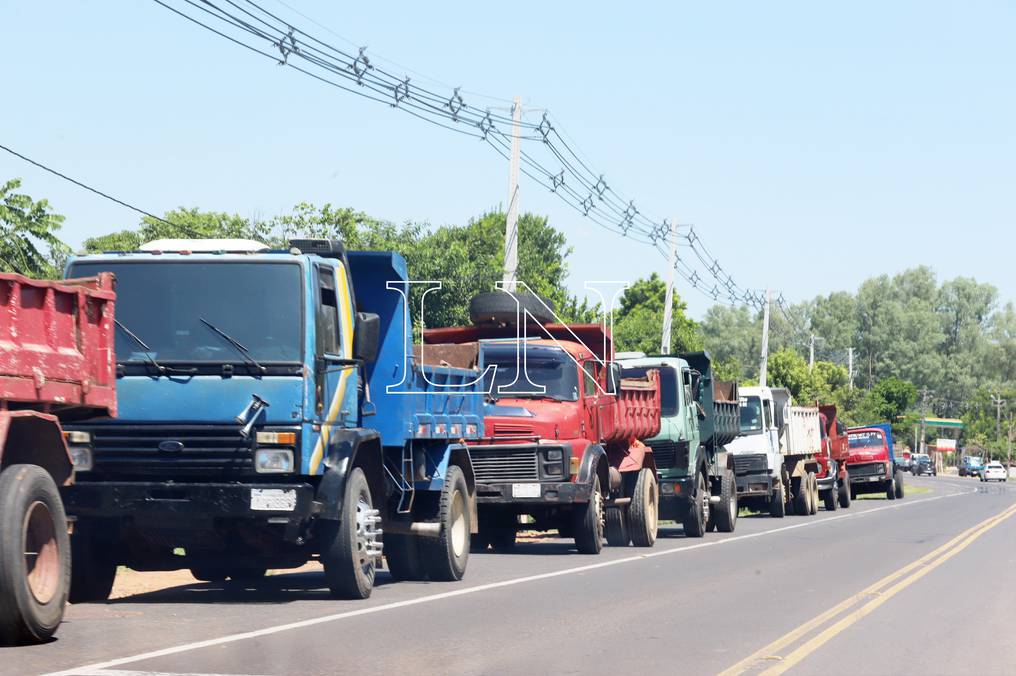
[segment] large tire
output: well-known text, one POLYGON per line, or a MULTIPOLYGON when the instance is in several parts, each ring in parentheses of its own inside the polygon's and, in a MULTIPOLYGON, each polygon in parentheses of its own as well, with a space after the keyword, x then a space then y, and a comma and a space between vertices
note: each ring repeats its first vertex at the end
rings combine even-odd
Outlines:
POLYGON ((419 537, 407 534, 390 534, 386 533, 383 537, 384 546, 383 550, 385 559, 390 576, 397 581, 416 581, 425 579, 426 574, 422 564, 419 549, 419 537))
POLYGON ((380 519, 373 507, 370 489, 362 469, 354 467, 347 477, 339 519, 324 521, 320 524, 321 549, 320 555, 329 589, 333 597, 345 599, 367 599, 372 592, 378 559, 378 526, 380 519))
POLYGON ((603 496, 600 487, 599 477, 594 475, 592 483, 592 491, 588 502, 575 505, 572 511, 572 524, 575 543, 579 552, 585 554, 599 554, 603 548, 604 522, 603 496))
POLYGON ((814 472, 810 472, 810 486, 811 490, 810 497, 810 514, 815 516, 818 512, 818 508, 820 499, 818 487, 817 476, 814 472))
POLYGON ((841 508, 849 508, 851 505, 852 492, 850 488, 849 472, 845 472, 842 482, 839 487, 838 503, 841 508))
POLYGON ((806 473, 805 475, 800 477, 796 493, 793 497, 793 507, 795 515, 809 515, 811 512, 811 490, 810 473, 806 473))
POLYGON ((623 507, 618 508, 606 509, 604 513, 604 533, 607 545, 613 547, 626 547, 631 543, 630 521, 628 510, 623 507))
POLYGON ((688 509, 683 520, 684 533, 686 537, 703 537, 706 532, 711 509, 710 500, 711 495, 704 475, 701 471, 696 473, 696 482, 695 491, 688 509))
POLYGON ((786 507, 787 504, 784 498, 784 492, 782 478, 779 478, 776 489, 773 492, 769 502, 769 508, 770 516, 774 518, 784 518, 787 512, 786 507))
POLYGON ((655 543, 658 531, 659 501, 659 493, 657 479, 652 469, 643 467, 638 474, 629 510, 630 535, 632 544, 637 547, 652 547, 655 543))
POLYGON ((719 532, 728 533, 735 531, 739 510, 735 476, 732 471, 726 470, 720 476, 720 501, 710 510, 713 522, 719 532))
POLYGON ((825 510, 831 512, 837 510, 838 506, 837 500, 839 491, 838 486, 834 478, 834 482, 822 498, 825 510))
POLYGON ((57 487, 48 473, 39 466, 27 464, 14 464, 0 473, 0 639, 5 644, 39 643, 52 637, 61 622, 69 591, 71 554, 65 514, 57 487))
POLYGON ((98 535, 101 531, 94 524, 78 522, 71 538, 71 553, 72 569, 69 601, 75 604, 101 602, 106 601, 111 593, 117 571, 117 563, 111 552, 110 543, 103 540, 98 535))
POLYGON ((492 324, 514 326, 516 322, 521 316, 518 312, 523 311, 531 315, 539 324, 545 324, 553 322, 553 314, 545 308, 544 303, 551 311, 555 310, 553 303, 548 299, 525 293, 516 293, 513 298, 511 294, 501 291, 477 294, 470 301, 469 312, 470 320, 477 325, 487 325, 492 324))
POLYGON ((896 478, 893 474, 890 479, 885 483, 886 496, 888 500, 896 500, 896 478))
POLYGON ((903 474, 898 468, 895 472, 895 494, 897 499, 903 499, 905 494, 903 474))
POLYGON ((460 581, 465 574, 470 550, 471 515, 469 489, 462 471, 457 465, 449 465, 445 477, 444 485, 440 495, 438 516, 441 527, 439 537, 435 539, 421 539, 420 546, 423 563, 429 578, 436 581, 460 581))

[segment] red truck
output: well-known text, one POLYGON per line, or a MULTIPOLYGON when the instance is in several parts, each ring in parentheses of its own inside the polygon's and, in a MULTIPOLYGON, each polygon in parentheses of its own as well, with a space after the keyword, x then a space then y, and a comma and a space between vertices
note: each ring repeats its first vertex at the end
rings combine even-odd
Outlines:
POLYGON ((520 515, 532 516, 531 530, 557 530, 564 537, 573 537, 580 553, 599 554, 605 537, 611 546, 652 546, 656 539, 659 501, 656 467, 650 447, 640 442, 660 433, 660 391, 658 371, 652 370, 643 378, 622 378, 619 365, 613 362, 613 343, 609 332, 599 325, 544 324, 529 327, 527 331, 540 337, 518 340, 514 326, 488 325, 426 330, 424 334, 425 351, 430 343, 479 344, 481 367, 487 369, 489 403, 485 415, 486 439, 468 444, 475 474, 479 527, 477 546, 504 549, 514 545, 520 515))
POLYGON ((58 487, 71 484, 76 466, 87 470, 88 457, 72 457, 60 422, 116 414, 114 335, 114 295, 112 275, 58 282, 32 280, 16 274, 0 274, 0 506, 0 638, 6 644, 40 642, 52 636, 60 623, 69 592, 71 573, 71 546, 68 526, 58 487))
POLYGON ((839 507, 848 508, 851 503, 851 497, 848 464, 850 449, 845 425, 838 419, 836 405, 819 405, 821 427, 822 451, 817 457, 820 465, 817 477, 820 497, 824 500, 824 506, 827 511, 834 511, 839 507))
POLYGON ((896 464, 892 428, 890 424, 883 423, 848 428, 849 450, 848 466, 851 497, 855 498, 858 494, 884 493, 889 500, 902 499, 905 493, 902 472, 896 464))

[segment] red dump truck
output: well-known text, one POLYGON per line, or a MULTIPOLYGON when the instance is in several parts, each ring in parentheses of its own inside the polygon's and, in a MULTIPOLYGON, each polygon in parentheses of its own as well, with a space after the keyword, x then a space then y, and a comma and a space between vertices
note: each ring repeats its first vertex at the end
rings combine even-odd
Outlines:
POLYGON ((838 507, 849 508, 851 501, 848 462, 850 452, 846 428, 837 416, 837 407, 833 404, 819 405, 821 426, 822 450, 818 456, 819 466, 817 477, 820 496, 827 511, 834 511, 838 507))
POLYGON ((611 546, 652 546, 656 540, 659 502, 656 467, 651 448, 641 442, 660 433, 660 389, 658 372, 652 369, 642 378, 622 378, 619 364, 615 363, 611 335, 599 325, 546 324, 528 327, 530 338, 519 340, 513 325, 487 325, 425 330, 423 350, 432 349, 432 359, 454 358, 446 344, 479 344, 480 365, 486 372, 489 403, 485 415, 486 439, 468 444, 475 474, 479 523, 478 546, 504 549, 513 546, 520 515, 532 516, 531 530, 558 530, 563 537, 573 537, 580 553, 599 554, 605 536, 611 546))
POLYGON ((58 282, 32 280, 16 274, 0 274, 0 639, 7 644, 38 642, 51 638, 60 623, 69 592, 71 569, 69 530, 58 488, 72 483, 75 465, 90 459, 72 457, 60 423, 98 416, 114 416, 116 412, 114 337, 114 295, 112 275, 58 282))

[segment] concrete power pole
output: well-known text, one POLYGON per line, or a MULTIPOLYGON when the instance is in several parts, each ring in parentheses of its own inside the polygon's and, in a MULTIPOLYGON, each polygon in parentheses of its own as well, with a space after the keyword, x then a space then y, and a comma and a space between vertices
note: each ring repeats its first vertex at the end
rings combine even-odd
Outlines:
POLYGON ((1007 401, 999 395, 993 394, 991 398, 992 402, 996 409, 996 441, 1001 441, 1001 419, 1002 409, 1006 407, 1007 401))
POLYGON ((669 273, 666 291, 661 344, 661 354, 666 355, 670 353, 673 313, 673 299, 677 259, 678 226, 676 217, 671 220, 671 245, 669 261, 669 273))
POLYGON ((759 383, 764 388, 767 384, 767 374, 768 352, 770 314, 771 292, 767 288, 763 314, 763 329, 761 350, 759 383))
POLYGON ((814 366, 815 358, 815 347, 816 337, 814 333, 810 334, 809 355, 809 372, 813 370, 814 366))
POLYGON ((507 291, 514 291, 517 280, 518 256, 518 227, 519 199, 520 143, 520 134, 522 111, 521 97, 516 96, 513 100, 512 113, 512 145, 509 172, 509 186, 505 239, 503 281, 507 291))
POLYGON ((926 452, 926 429, 927 407, 927 403, 929 398, 932 393, 930 389, 925 388, 921 391, 922 403, 921 434, 919 445, 919 452, 924 453, 926 452))
POLYGON ((854 372, 854 362, 853 358, 854 354, 854 348, 850 347, 848 350, 848 386, 851 391, 854 386, 853 382, 854 372))

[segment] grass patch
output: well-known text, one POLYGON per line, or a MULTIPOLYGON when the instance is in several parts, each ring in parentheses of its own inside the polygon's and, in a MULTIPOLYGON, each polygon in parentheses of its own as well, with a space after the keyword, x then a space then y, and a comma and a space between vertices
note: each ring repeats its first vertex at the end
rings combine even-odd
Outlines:
MULTIPOLYGON (((905 485, 905 495, 909 497, 910 496, 919 495, 933 492, 932 487, 912 485, 905 485)), ((856 500, 885 500, 886 498, 885 493, 870 493, 856 496, 856 500)))

